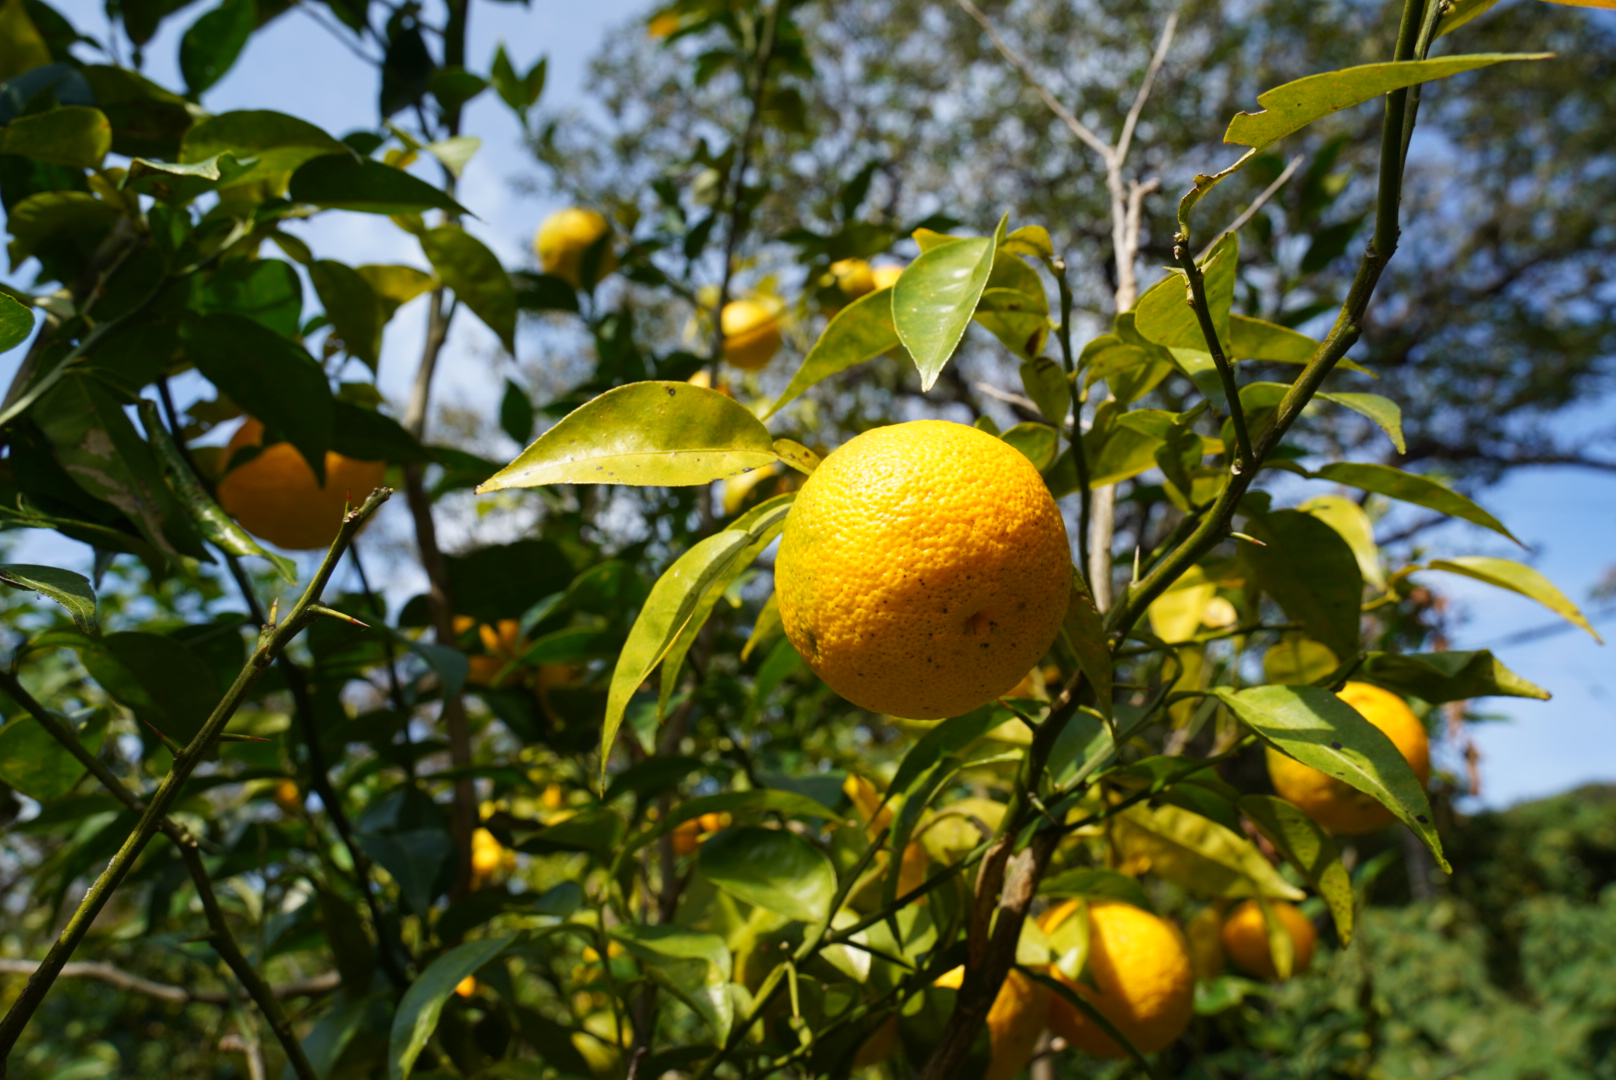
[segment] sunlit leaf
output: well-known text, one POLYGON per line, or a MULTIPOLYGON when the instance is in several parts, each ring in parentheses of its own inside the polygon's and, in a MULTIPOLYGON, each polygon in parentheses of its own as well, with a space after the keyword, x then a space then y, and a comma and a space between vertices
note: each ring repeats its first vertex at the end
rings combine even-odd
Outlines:
POLYGON ((892 319, 898 338, 910 352, 921 375, 921 392, 929 391, 965 333, 991 273, 994 259, 994 240, 989 238, 951 240, 926 251, 907 267, 892 291, 892 319))
POLYGON ((1452 872, 1443 854, 1424 787, 1393 741, 1349 705, 1325 688, 1297 686, 1265 686, 1239 691, 1219 687, 1213 691, 1249 727, 1275 749, 1331 777, 1337 778, 1381 802, 1424 840, 1444 870, 1452 872))
POLYGON ((702 844, 699 861, 701 873, 719 887, 745 901, 798 921, 814 924, 828 919, 836 888, 836 872, 828 856, 808 840, 791 831, 753 826, 727 828, 702 844))
POLYGON ((1603 641, 1578 608, 1545 577, 1535 569, 1511 560, 1482 556, 1465 556, 1449 559, 1432 560, 1427 569, 1446 571, 1475 579, 1522 595, 1536 601, 1588 633, 1597 641, 1603 641))
POLYGON ((1311 636, 1330 648, 1339 658, 1357 655, 1363 580, 1354 551, 1336 530, 1307 512, 1287 510, 1248 519, 1247 530, 1264 545, 1243 544, 1244 555, 1255 569, 1259 585, 1295 620, 1301 623, 1311 636))
POLYGON ((1387 465, 1368 463, 1332 463, 1311 474, 1317 478, 1342 484, 1420 506, 1488 528, 1515 541, 1520 542, 1502 523, 1465 496, 1425 476, 1405 472, 1387 465))
POLYGON ((94 633, 96 629, 96 593, 89 580, 82 575, 53 567, 29 564, 0 564, 0 583, 19 589, 35 591, 65 608, 75 624, 86 633, 94 633))
POLYGON ((1001 438, 1021 453, 1041 472, 1053 465, 1059 445, 1059 434, 1055 429, 1045 424, 1030 421, 1017 424, 1002 434, 1001 438))
POLYGON ((1326 902, 1343 947, 1351 942, 1354 914, 1351 882, 1334 842, 1320 826, 1294 805, 1282 799, 1265 795, 1247 795, 1240 799, 1239 807, 1258 827, 1263 834, 1303 875, 1326 902))
POLYGON ((107 117, 97 109, 84 106, 70 105, 19 117, 0 130, 0 151, 71 168, 98 168, 111 147, 112 131, 107 117))
POLYGON ((1315 496, 1296 508, 1310 514, 1332 527, 1352 548, 1365 582, 1377 589, 1385 588, 1385 578, 1380 561, 1379 549, 1374 539, 1373 525, 1363 508, 1350 498, 1338 495, 1315 496))
MULTIPOLYGON (((1206 338, 1194 309, 1188 301, 1188 282, 1183 273, 1173 272, 1140 297, 1134 309, 1136 331, 1148 340, 1166 347, 1210 353, 1206 338)), ((1227 357, 1231 345, 1231 310, 1238 267, 1239 250, 1237 234, 1226 233, 1204 260, 1200 260, 1205 294, 1212 323, 1227 357)))
POLYGON ((181 164, 197 164, 230 152, 241 163, 253 158, 252 166, 234 179, 237 184, 264 181, 280 184, 305 162, 323 155, 353 156, 349 148, 314 125, 284 114, 267 110, 225 112, 198 122, 184 136, 178 159, 181 164))
POLYGON ((1263 896, 1294 901, 1304 898, 1302 892, 1284 881, 1252 842, 1205 817, 1169 803, 1154 807, 1139 803, 1113 818, 1113 836, 1122 856, 1148 858, 1151 871, 1200 895, 1235 897, 1263 896))
POLYGON ((600 483, 671 486, 704 484, 777 461, 773 437, 749 410, 721 392, 680 382, 642 382, 616 388, 579 407, 544 434, 511 463, 479 487, 478 492, 561 483, 600 483))
POLYGON ((1113 714, 1113 683, 1112 660, 1103 620, 1081 573, 1074 567, 1070 599, 1062 630, 1066 641, 1073 651, 1083 674, 1095 691, 1097 706, 1101 715, 1110 720, 1113 714))

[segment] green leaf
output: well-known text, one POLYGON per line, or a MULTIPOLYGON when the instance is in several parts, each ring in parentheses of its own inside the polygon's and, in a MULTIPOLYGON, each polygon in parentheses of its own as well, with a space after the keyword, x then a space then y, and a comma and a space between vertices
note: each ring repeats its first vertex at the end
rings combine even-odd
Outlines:
POLYGON ((0 583, 19 589, 32 590, 56 602, 66 609, 75 624, 86 633, 97 633, 96 615, 96 594, 89 580, 80 574, 51 567, 31 564, 0 564, 0 583))
MULTIPOLYGON (((9 208, 6 225, 12 237, 7 249, 13 271, 31 256, 40 257, 48 279, 58 279, 64 274, 71 275, 82 260, 88 258, 122 215, 117 207, 81 191, 46 191, 31 195, 9 208)), ((15 415, 15 404, 0 419, 15 415)), ((37 391, 40 384, 36 381, 32 388, 37 391)))
POLYGON ((1334 842, 1320 826, 1294 805, 1282 799, 1265 795, 1246 795, 1240 799, 1239 807, 1287 860, 1291 862, 1323 898, 1330 912, 1342 945, 1349 945, 1352 936, 1354 915, 1351 881, 1334 842))
POLYGON ((459 983, 499 957, 518 940, 516 934, 464 943, 452 949, 435 959, 405 992, 393 1019, 388 1056, 388 1080, 405 1080, 411 1073, 416 1061, 436 1027, 444 1005, 459 983))
POLYGON ((1010 233, 999 245, 999 252, 1010 255, 1023 255, 1045 259, 1053 258, 1055 252, 1047 229, 1039 225, 1032 225, 1019 228, 1010 233))
POLYGON ((1356 556, 1346 540, 1333 528, 1304 511, 1288 510, 1248 519, 1248 531, 1266 546, 1243 544, 1243 553, 1255 570, 1259 584, 1295 621, 1300 622, 1311 636, 1331 649, 1338 657, 1349 658, 1358 655, 1363 580, 1356 556))
POLYGON ((1305 685, 1319 683, 1338 669, 1341 663, 1334 651, 1296 631, 1283 632, 1280 640, 1266 651, 1263 658, 1263 673, 1266 682, 1287 685, 1305 685))
POLYGON ((1380 801, 1426 842, 1444 871, 1452 872, 1442 852, 1423 785, 1391 739, 1326 688, 1300 686, 1263 686, 1237 692, 1219 687, 1213 692, 1251 729, 1274 748, 1296 760, 1344 782, 1380 801))
POLYGON ((1059 434, 1055 429, 1045 424, 1030 421, 1017 424, 1002 434, 1001 438, 1021 453, 1041 472, 1049 468, 1054 462, 1059 445, 1059 434))
POLYGON ((1598 642, 1602 640, 1576 606, 1568 599, 1544 576, 1532 568, 1511 560, 1482 556, 1466 556, 1432 561, 1427 568, 1466 576, 1522 595, 1536 601, 1588 633, 1598 642))
POLYGON ((308 272, 328 319, 349 353, 376 371, 378 364, 384 318, 382 303, 369 283, 357 270, 343 263, 332 260, 319 260, 309 265, 308 272))
POLYGON ((431 275, 412 267, 400 265, 369 264, 357 267, 355 271, 369 283, 382 305, 385 320, 390 320, 400 306, 431 290, 437 283, 436 279, 431 275))
POLYGON ((219 6, 204 14, 186 30, 179 47, 179 66, 191 97, 196 98, 220 80, 235 63, 257 24, 257 9, 253 0, 225 0, 219 6))
POLYGON ((182 204, 216 188, 230 186, 252 166, 238 163, 233 155, 225 153, 194 164, 185 164, 140 158, 133 159, 122 184, 122 190, 150 196, 169 203, 182 204))
POLYGON ((445 868, 455 858, 455 846, 447 831, 437 826, 385 833, 359 833, 356 838, 362 850, 393 877, 409 910, 424 919, 428 917, 434 900, 442 891, 439 884, 445 877, 445 868))
POLYGON ((457 298, 494 331, 507 351, 514 355, 517 302, 514 288, 499 259, 480 241, 456 225, 444 225, 420 235, 421 245, 443 285, 453 290, 457 298))
POLYGON ((1022 362, 1019 372, 1026 395, 1036 404, 1042 415, 1058 428, 1063 427, 1071 405, 1070 385, 1063 370, 1052 360, 1042 357, 1022 362))
POLYGON ((991 274, 978 302, 973 318, 977 323, 990 331, 1017 357, 1024 360, 1037 357, 1050 331, 1048 296, 1036 271, 1020 258, 1001 250, 995 256, 991 274))
POLYGON ((30 309, 8 295, 0 293, 0 353, 8 351, 28 339, 34 328, 34 319, 30 309))
POLYGON ((1372 522, 1361 506, 1352 499, 1339 495, 1314 496, 1296 508, 1310 514, 1332 527, 1352 548, 1365 582, 1376 589, 1384 589, 1386 583, 1380 560, 1379 549, 1374 539, 1372 522))
POLYGON ((295 201, 327 208, 388 215, 419 213, 433 208, 469 216, 469 212, 443 191, 399 168, 346 152, 314 158, 301 165, 291 177, 287 193, 295 201))
POLYGON ((1041 881, 1037 891, 1039 895, 1055 897, 1087 897, 1119 900, 1147 911, 1155 911, 1138 880, 1113 870, 1084 867, 1079 867, 1049 875, 1041 881))
POLYGON ((98 109, 84 106, 70 105, 16 118, 0 132, 0 151, 71 168, 98 168, 111 147, 112 129, 107 117, 98 109))
POLYGON ((1113 683, 1112 660, 1103 620, 1081 573, 1074 568, 1070 600, 1062 629, 1084 676, 1095 690, 1097 710, 1109 721, 1113 715, 1113 683))
POLYGON ((1154 807, 1139 803, 1112 819, 1116 845, 1124 857, 1143 855, 1150 859, 1153 872, 1198 894, 1228 897, 1258 896, 1297 901, 1305 895, 1285 881, 1250 840, 1205 817, 1169 803, 1154 807))
MULTIPOLYGON (((20 715, 0 729, 0 780, 36 800, 46 802, 68 794, 85 774, 85 767, 42 726, 32 718, 20 715)), ((105 710, 97 710, 78 733, 80 744, 92 754, 98 751, 104 738, 109 717, 105 710)), ((71 721, 67 721, 69 728, 77 726, 71 721)))
POLYGON ((906 269, 893 288, 891 300, 893 323, 897 336, 910 353, 920 373, 922 392, 929 391, 961 340, 973 316, 993 268, 995 244, 992 238, 950 240, 922 253, 906 269))
POLYGON ((759 550, 758 539, 783 525, 791 497, 781 495, 736 523, 745 527, 727 529, 701 541, 674 562, 653 587, 628 636, 612 676, 602 734, 601 765, 602 777, 630 698, 676 645, 712 587, 745 552, 759 550))
POLYGON ((282 187, 290 175, 308 160, 324 155, 340 155, 352 158, 352 150, 316 126, 284 114, 266 110, 252 110, 225 113, 203 120, 186 132, 180 148, 179 163, 197 164, 229 152, 241 163, 254 158, 252 166, 234 179, 235 185, 266 181, 273 187, 282 187))
POLYGON ((1511 672, 1487 650, 1468 652, 1443 652, 1424 654, 1369 653, 1356 673, 1357 677, 1386 688, 1400 695, 1416 697, 1432 705, 1487 696, 1506 696, 1549 700, 1552 694, 1511 672))
POLYGON ((247 316, 286 339, 296 342, 300 338, 303 286, 292 263, 277 259, 234 259, 228 261, 210 276, 195 307, 202 314, 226 312, 247 316))
POLYGON ((897 347, 900 341, 893 320, 893 289, 889 287, 866 294, 849 304, 834 316, 808 354, 786 388, 764 416, 768 418, 822 380, 897 347))
POLYGON ((777 461, 771 434, 749 410, 722 393, 682 382, 651 382, 632 383, 609 391, 571 412, 516 458, 477 489, 481 493, 513 487, 529 487, 562 483, 603 483, 642 486, 685 486, 705 484, 777 461))
POLYGON ((507 378, 506 385, 500 408, 500 426, 514 441, 526 444, 531 438, 536 417, 531 400, 525 391, 513 381, 507 378))
POLYGON ((1263 111, 1235 115, 1224 136, 1224 143, 1243 145, 1259 150, 1291 134, 1318 119, 1395 90, 1506 61, 1547 59, 1554 54, 1511 54, 1491 53, 1364 65, 1305 77, 1259 94, 1258 101, 1263 111))
POLYGON ((791 831, 753 826, 727 828, 706 841, 699 852, 700 872, 714 884, 744 901, 792 919, 815 925, 828 920, 836 889, 836 872, 828 856, 808 840, 791 831))
POLYGON ((1489 10, 1499 0, 1456 0, 1446 11, 1439 21, 1436 36, 1440 37, 1465 25, 1473 19, 1489 10))
POLYGON ((1320 392, 1315 396, 1341 405, 1365 416, 1382 428, 1391 440, 1399 453, 1406 453, 1406 446, 1401 427, 1401 409, 1396 403, 1380 395, 1361 393, 1320 392))
POLYGON ((728 792, 686 800, 678 804, 666 815, 658 820, 653 828, 630 839, 623 849, 625 856, 673 831, 679 825, 711 813, 762 813, 767 812, 832 821, 841 820, 834 810, 811 798, 791 791, 765 788, 737 792, 728 792))
POLYGON ((676 993, 712 1026, 717 1043, 728 1040, 734 1017, 734 1006, 729 991, 732 963, 731 952, 720 935, 670 925, 643 925, 629 924, 612 928, 611 936, 646 965, 664 976, 663 984, 676 993))
MULTIPOLYGON (((1141 296, 1135 306, 1134 328, 1145 339, 1168 348, 1190 350, 1211 356, 1207 341, 1193 307, 1188 302, 1189 288, 1183 272, 1173 272, 1141 296)), ((1213 325, 1226 356, 1231 352, 1231 310, 1238 267, 1238 236, 1226 232, 1206 258, 1198 263, 1202 271, 1205 294, 1213 325)))
POLYGON ((334 405, 322 367, 300 347, 250 318, 230 313, 216 313, 185 322, 181 332, 188 360, 212 383, 264 424, 268 432, 280 435, 300 452, 322 484, 325 477, 325 455, 330 446, 334 405))
POLYGON ((437 459, 435 453, 422 445, 395 420, 372 409, 337 398, 333 403, 333 427, 331 449, 335 452, 360 461, 384 461, 396 464, 427 464, 437 459))
POLYGON ((22 0, 4 0, 0 5, 0 81, 6 81, 31 70, 50 64, 52 59, 50 49, 29 15, 22 0))
POLYGON ((1521 543, 1503 524, 1465 496, 1425 476, 1405 472, 1387 465, 1364 463, 1333 463, 1325 466, 1311 475, 1316 478, 1342 484, 1420 506, 1488 528, 1516 542, 1521 543))
POLYGON ((1286 327, 1238 314, 1231 314, 1231 359, 1245 359, 1294 364, 1305 364, 1311 360, 1321 344, 1309 337, 1286 327))
POLYGON ((218 700, 217 680, 208 664, 181 641, 160 635, 134 631, 111 634, 93 642, 87 639, 78 645, 84 667, 109 696, 135 713, 137 718, 183 746, 197 735, 218 700))
POLYGON ((457 178, 463 176, 465 168, 481 145, 481 139, 474 136, 457 136, 428 144, 425 149, 457 178))
POLYGON ((981 707, 961 716, 942 721, 927 731, 905 755, 889 786, 886 801, 911 789, 920 778, 946 757, 958 755, 1002 721, 1002 715, 990 705, 981 707))
POLYGON ((433 72, 430 81, 431 92, 445 111, 450 112, 459 109, 486 89, 489 84, 484 78, 462 68, 452 66, 440 68, 433 72))
POLYGON ((1106 402, 1101 404, 1089 431, 1082 436, 1089 465, 1091 490, 1127 480, 1155 467, 1155 451, 1165 440, 1175 420, 1175 414, 1155 409, 1128 410, 1119 402, 1106 402))

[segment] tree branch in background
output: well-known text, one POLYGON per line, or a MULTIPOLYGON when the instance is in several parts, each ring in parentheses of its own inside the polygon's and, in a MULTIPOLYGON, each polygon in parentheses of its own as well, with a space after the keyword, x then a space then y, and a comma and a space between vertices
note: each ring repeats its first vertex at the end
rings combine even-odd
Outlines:
MULTIPOLYGON (((98 961, 74 961, 64 965, 58 976, 62 978, 92 978, 106 983, 118 989, 174 1004, 198 1003, 219 1006, 229 1006, 234 999, 227 990, 204 990, 154 981, 121 969, 110 963, 98 961)), ((329 972, 306 979, 269 987, 270 993, 277 999, 320 996, 332 992, 342 985, 340 973, 329 972)), ((38 962, 21 959, 0 959, 0 974, 31 975, 39 968, 38 962)))

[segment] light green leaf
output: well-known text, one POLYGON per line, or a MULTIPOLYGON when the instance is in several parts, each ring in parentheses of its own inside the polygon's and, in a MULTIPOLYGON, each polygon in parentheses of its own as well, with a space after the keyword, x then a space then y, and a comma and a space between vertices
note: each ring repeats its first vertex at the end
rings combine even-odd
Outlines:
POLYGON ((1425 476, 1405 472, 1387 465, 1366 463, 1333 463, 1325 466, 1311 475, 1317 478, 1342 484, 1420 506, 1488 528, 1516 542, 1521 543, 1501 522, 1463 495, 1425 476))
POLYGON ((300 166, 291 178, 287 194, 292 200, 326 208, 368 213, 395 215, 440 209, 471 217, 469 212, 445 192, 399 168, 348 153, 315 158, 300 166))
POLYGON ((1223 142, 1261 149, 1320 118, 1402 88, 1506 61, 1547 59, 1554 54, 1511 54, 1491 53, 1364 65, 1305 77, 1259 94, 1258 101, 1264 111, 1237 114, 1227 129, 1223 142))
POLYGON ((1090 430, 1083 437, 1090 473, 1090 487, 1096 489, 1134 477, 1155 466, 1155 451, 1165 440, 1176 416, 1163 410, 1143 409, 1128 411, 1119 402, 1105 402, 1100 406, 1090 430))
POLYGON ((929 391, 962 338, 986 286, 994 261, 994 241, 990 238, 973 238, 948 241, 926 251, 907 267, 892 291, 892 315, 896 334, 912 356, 921 375, 921 392, 929 391))
POLYGON ((1069 603, 1062 630, 1077 659, 1080 669, 1095 691, 1098 710, 1109 721, 1113 715, 1113 683, 1112 660, 1103 620, 1081 573, 1074 567, 1069 603))
MULTIPOLYGON (((1194 309, 1189 302, 1188 282, 1183 272, 1173 272, 1141 296, 1135 307, 1134 328, 1147 340, 1171 349, 1185 349, 1203 353, 1210 359, 1208 344, 1194 309)), ((1227 357, 1231 351, 1231 310, 1238 267, 1238 235, 1226 232, 1207 257, 1199 262, 1209 312, 1221 346, 1227 357)))
POLYGON ((52 60, 51 52, 21 0, 3 0, 0 4, 0 81, 8 81, 35 68, 50 64, 52 60))
POLYGON ((1022 362, 1019 371, 1025 393, 1038 407, 1040 412, 1057 428, 1063 427, 1071 406, 1070 385, 1062 368, 1051 359, 1041 357, 1022 362))
POLYGON ((1423 839, 1444 871, 1452 872, 1443 854, 1423 785, 1391 739, 1328 689, 1304 686, 1266 686, 1240 691, 1218 688, 1213 692, 1251 729, 1274 748, 1296 760, 1344 782, 1380 801, 1423 839))
POLYGON ((1247 530, 1265 546, 1243 544, 1244 554, 1255 570, 1259 585, 1295 620, 1301 623, 1311 636, 1331 649, 1338 657, 1349 658, 1358 654, 1363 580, 1356 556, 1346 540, 1334 529, 1313 515, 1295 509, 1248 519, 1247 530))
POLYGON ((1025 255, 1038 258, 1052 258, 1054 254, 1052 242, 1047 229, 1039 225, 1032 225, 1019 228, 1008 234, 999 245, 999 251, 1008 255, 1025 255))
POLYGON ((97 109, 84 106, 70 105, 16 118, 0 131, 0 151, 71 168, 98 168, 112 144, 112 129, 107 117, 97 109))
POLYGON ((367 281, 381 302, 385 319, 391 319, 399 307, 434 288, 439 283, 433 276, 415 268, 403 265, 367 264, 355 268, 357 273, 367 281))
POLYGON ((1396 403, 1380 395, 1361 393, 1321 392, 1316 393, 1318 398, 1339 404, 1368 418, 1382 428, 1391 440, 1399 453, 1406 453, 1406 446, 1401 427, 1401 409, 1396 403))
POLYGON ((1456 0, 1441 17, 1437 29, 1436 36, 1440 37, 1460 28, 1495 5, 1499 0, 1456 0))
POLYGON ((34 321, 32 313, 28 307, 7 295, 0 293, 0 353, 6 352, 25 341, 33 333, 34 321))
POLYGON ((1049 303, 1043 282, 1035 270, 1019 257, 1005 252, 1001 246, 995 260, 987 284, 981 295, 973 318, 977 323, 990 331, 1017 357, 1024 360, 1037 357, 1050 332, 1049 303))
POLYGON ((897 347, 899 340, 892 316, 893 289, 889 287, 866 294, 846 306, 833 317, 781 395, 765 414, 765 420, 822 380, 897 347))
POLYGON ((1432 705, 1487 696, 1506 696, 1548 700, 1552 694, 1511 672, 1487 650, 1403 655, 1371 651, 1355 675, 1404 696, 1414 696, 1432 705))
POLYGON ((749 826, 728 828, 707 840, 700 850, 699 863, 701 873, 716 885, 743 901, 795 920, 813 924, 828 920, 836 889, 836 872, 828 856, 811 842, 789 830, 749 826))
POLYGON ((1335 653, 1322 644, 1296 631, 1285 631, 1280 640, 1266 651, 1263 658, 1263 672, 1265 682, 1286 685, 1306 685, 1316 683, 1337 670, 1341 664, 1335 653))
POLYGON ((1286 327, 1234 313, 1231 317, 1231 342, 1232 358, 1296 364, 1307 364, 1312 358, 1321 344, 1309 337, 1286 327))
POLYGON ((777 461, 772 435, 750 411, 723 393, 685 383, 652 381, 620 386, 579 407, 550 429, 505 468, 478 487, 477 492, 563 483, 602 483, 641 486, 685 486, 705 484, 777 461))
POLYGON ((352 150, 314 125, 268 109, 225 113, 202 120, 187 131, 182 142, 179 157, 180 164, 198 164, 228 152, 244 164, 250 159, 255 159, 248 169, 234 179, 235 185, 269 180, 275 186, 284 186, 286 178, 305 162, 322 155, 352 155, 352 150))
POLYGON ((1153 872, 1198 894, 1228 897, 1260 896, 1295 901, 1303 898, 1303 893, 1283 880, 1254 844, 1219 823, 1166 802, 1159 806, 1135 805, 1114 818, 1114 839, 1123 857, 1148 856, 1153 872))
POLYGON ((805 475, 811 475, 821 462, 819 455, 807 447, 790 439, 775 439, 773 446, 781 461, 805 475))
POLYGON ((416 1061, 436 1027, 446 1001, 460 982, 497 958, 517 941, 516 934, 468 942, 452 949, 435 959, 405 992, 393 1019, 388 1057, 388 1080, 404 1080, 411 1074, 416 1061))
POLYGON ((678 996, 709 1023, 718 1042, 723 1043, 729 1036, 734 1017, 734 1006, 729 992, 732 958, 724 939, 717 934, 691 930, 672 925, 629 925, 613 927, 610 935, 651 970, 663 985, 678 996))
POLYGON ((1351 881, 1334 842, 1320 826, 1294 805, 1276 797, 1264 795, 1246 795, 1239 801, 1240 808, 1284 857, 1296 867, 1326 902, 1343 947, 1351 942, 1354 916, 1351 881))
POLYGON ((1001 439, 1022 453, 1041 473, 1053 464, 1059 447, 1059 434, 1052 426, 1030 421, 1017 424, 1002 434, 1001 439))
MULTIPOLYGON (((35 800, 45 802, 68 794, 85 774, 85 768, 75 756, 31 717, 19 715, 0 729, 0 779, 35 800)), ((97 710, 77 733, 80 744, 93 755, 98 751, 105 735, 109 716, 106 710, 97 710)), ((77 726, 69 719, 66 724, 71 728, 77 726)))
MULTIPOLYGON (((152 196, 163 201, 182 203, 219 187, 228 187, 251 168, 252 162, 245 165, 238 163, 233 155, 226 153, 192 165, 138 158, 133 159, 121 185, 123 190, 152 196)), ((285 234, 278 234, 275 238, 280 244, 297 241, 285 234)))
POLYGON ((67 610, 74 623, 85 633, 96 633, 96 594, 89 580, 80 574, 46 566, 27 564, 0 564, 0 583, 16 588, 35 591, 59 604, 67 610))
POLYGON ((1588 633, 1597 641, 1603 641, 1577 607, 1545 577, 1535 569, 1511 560, 1482 556, 1464 556, 1451 559, 1435 560, 1428 564, 1428 569, 1446 571, 1475 579, 1520 594, 1536 601, 1588 633))
POLYGON ((710 589, 746 552, 759 550, 758 538, 780 528, 789 509, 791 498, 784 495, 762 505, 744 519, 745 527, 727 529, 699 542, 672 564, 654 585, 629 634, 612 676, 602 734, 601 769, 603 777, 611 749, 630 699, 642 683, 673 649, 702 605, 710 589))
POLYGON ((1311 498, 1296 508, 1310 514, 1333 528, 1352 548, 1365 582, 1377 589, 1385 588, 1385 579, 1373 533, 1373 526, 1363 508, 1351 499, 1337 495, 1325 495, 1311 498))
POLYGON ((466 166, 481 146, 481 139, 475 136, 458 136, 429 144, 424 148, 446 167, 457 178, 462 176, 466 166))

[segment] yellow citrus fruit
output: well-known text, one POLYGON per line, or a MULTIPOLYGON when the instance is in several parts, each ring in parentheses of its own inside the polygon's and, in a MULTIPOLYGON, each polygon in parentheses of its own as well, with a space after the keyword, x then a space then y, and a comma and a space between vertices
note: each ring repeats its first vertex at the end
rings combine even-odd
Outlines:
POLYGON ((286 777, 277 783, 273 797, 275 801, 285 813, 291 814, 296 812, 302 805, 302 796, 296 781, 286 777))
MULTIPOLYGON (((280 547, 293 550, 325 549, 335 538, 347 509, 359 506, 372 491, 383 483, 386 465, 381 461, 360 461, 328 451, 325 458, 326 482, 320 486, 302 454, 286 441, 264 448, 254 459, 225 473, 217 487, 218 502, 250 533, 280 547)), ((263 425, 251 417, 240 426, 228 444, 226 460, 242 447, 262 445, 263 425)))
POLYGON ((506 862, 506 850, 487 828, 478 828, 473 832, 472 841, 471 868, 474 887, 491 880, 506 862))
POLYGON ((779 609, 788 638, 817 674, 835 691, 862 708, 913 720, 957 716, 1009 692, 1050 647, 1066 613, 1072 568, 1064 522, 1043 480, 1027 458, 1003 441, 970 426, 938 421, 919 421, 878 428, 856 437, 829 455, 806 481, 787 518, 775 570, 779 609))
MULTIPOLYGON (((1012 970, 1000 988, 986 1018, 990 1036, 991 1058, 984 1080, 1010 1080, 1025 1069, 1035 1050, 1038 1039, 1046 1024, 1051 1009, 1049 992, 1018 971, 1012 970)), ((964 968, 959 966, 936 979, 935 986, 957 989, 963 984, 964 968)))
POLYGON ((829 270, 839 290, 850 299, 855 299, 874 291, 876 287, 874 274, 870 265, 865 259, 848 258, 835 261, 830 265, 829 270))
MULTIPOLYGON (((1338 834, 1362 834, 1392 823, 1396 816, 1374 798, 1337 779, 1269 748, 1266 754, 1269 774, 1276 792, 1305 812, 1324 828, 1338 834)), ((1401 698, 1383 689, 1364 683, 1348 682, 1337 695, 1388 736, 1412 768, 1423 787, 1430 775, 1429 739, 1423 725, 1401 698)))
MULTIPOLYGON (((1088 970, 1099 990, 1068 980, 1052 967, 1051 975, 1071 985, 1143 1053, 1159 1051, 1177 1039, 1189 1023, 1193 1009, 1194 972, 1183 934, 1173 923, 1122 901, 1089 901, 1090 927, 1088 970)), ((1062 999, 1053 999, 1050 1010, 1050 1029, 1076 1047, 1095 1056, 1121 1058, 1127 1053, 1081 1012, 1062 999)), ((1041 924, 1047 932, 1056 929, 1083 901, 1071 900, 1045 914, 1041 924)))
MULTIPOLYGON (((1277 979, 1277 972, 1270 948, 1265 921, 1260 906, 1253 900, 1247 900, 1236 908, 1223 925, 1221 935, 1223 948, 1238 967, 1253 976, 1267 980, 1277 979)), ((1293 904, 1271 901, 1270 906, 1281 925, 1291 938, 1294 947, 1293 974, 1302 974, 1310 966, 1316 948, 1316 931, 1311 921, 1293 904)))
POLYGON ((782 343, 782 334, 776 314, 771 307, 755 300, 736 300, 725 305, 721 313, 721 326, 724 336, 723 356, 728 363, 743 370, 757 370, 766 366, 782 343))
POLYGON ((904 269, 900 266, 884 265, 875 267, 871 271, 873 285, 876 290, 894 286, 904 269))
POLYGON ((467 976, 455 985, 454 992, 462 998, 470 998, 475 994, 478 986, 477 979, 473 976, 467 976))
MULTIPOLYGON (((604 235, 609 232, 609 225, 603 215, 594 210, 572 207, 553 213, 542 223, 535 237, 534 246, 544 272, 563 279, 576 288, 586 285, 582 280, 582 264, 585 253, 604 235)), ((616 268, 615 254, 608 243, 601 257, 594 279, 586 283, 592 287, 616 268)))

